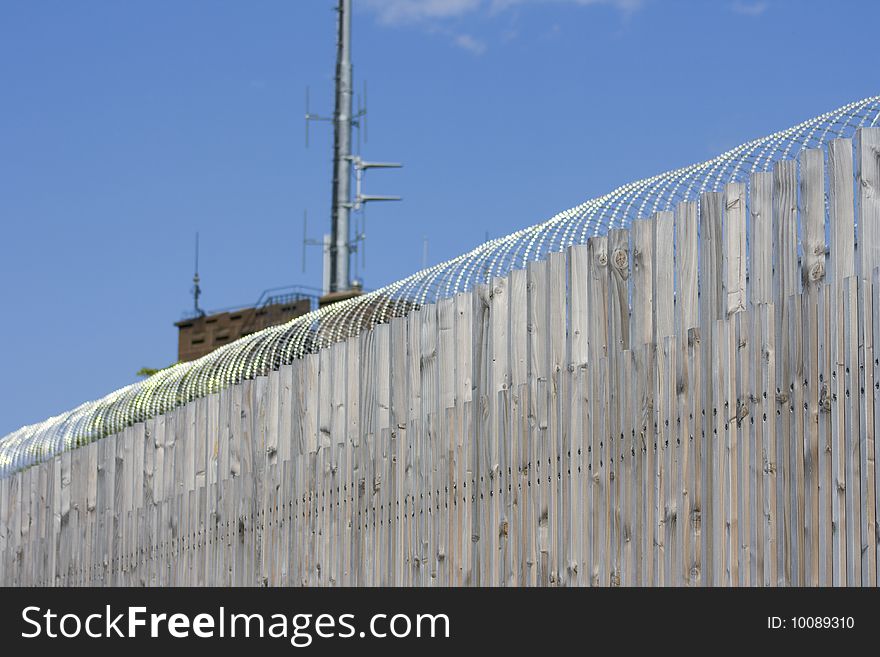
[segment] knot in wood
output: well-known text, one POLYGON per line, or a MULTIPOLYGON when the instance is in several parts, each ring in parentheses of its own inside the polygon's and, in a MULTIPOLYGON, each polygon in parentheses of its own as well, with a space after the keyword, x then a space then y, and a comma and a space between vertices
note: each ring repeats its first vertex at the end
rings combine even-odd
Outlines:
POLYGON ((628 255, 625 250, 617 249, 613 255, 613 262, 615 267, 619 269, 625 269, 628 265, 628 255))
POLYGON ((597 255, 597 261, 600 266, 606 266, 608 261, 607 253, 606 252, 602 252, 597 255))

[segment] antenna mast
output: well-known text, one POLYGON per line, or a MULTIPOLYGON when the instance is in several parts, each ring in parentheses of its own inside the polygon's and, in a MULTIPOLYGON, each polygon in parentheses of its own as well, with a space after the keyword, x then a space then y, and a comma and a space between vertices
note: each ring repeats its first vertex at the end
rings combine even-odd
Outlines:
MULTIPOLYGON (((360 230, 352 240, 350 224, 351 212, 362 210, 367 202, 400 200, 400 196, 362 194, 362 182, 365 170, 372 168, 399 168, 399 163, 367 162, 352 153, 352 127, 363 129, 366 140, 366 85, 364 85, 364 106, 359 105, 357 113, 353 115, 353 80, 351 56, 351 0, 338 0, 337 11, 338 15, 337 56, 335 82, 335 106, 332 118, 311 114, 307 87, 306 94, 306 143, 308 147, 308 123, 313 120, 332 121, 334 126, 333 177, 331 208, 331 231, 320 243, 324 245, 325 259, 324 288, 327 303, 360 293, 360 284, 355 285, 351 277, 351 259, 358 242, 364 242, 365 234, 360 230), (356 178, 356 191, 352 196, 352 178, 356 178)), ((318 242, 304 235, 304 245, 318 242)))
POLYGON ((351 0, 338 0, 338 27, 335 106, 333 119, 334 125, 334 135, 333 190, 331 211, 330 269, 329 292, 348 290, 350 286, 349 264, 350 259, 349 217, 351 206, 350 200, 352 113, 351 16, 351 0))
POLYGON ((199 251, 199 232, 196 233, 195 248, 195 269, 193 281, 194 312, 196 316, 200 317, 205 315, 205 311, 200 308, 199 303, 199 298, 201 294, 200 279, 198 271, 199 251))

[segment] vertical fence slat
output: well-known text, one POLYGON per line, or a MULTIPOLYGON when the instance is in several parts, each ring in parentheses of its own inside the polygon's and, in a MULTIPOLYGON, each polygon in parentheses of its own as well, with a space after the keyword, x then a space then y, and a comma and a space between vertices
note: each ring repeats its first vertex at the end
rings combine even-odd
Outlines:
POLYGON ((858 240, 857 245, 860 277, 870 282, 874 268, 880 265, 880 127, 864 128, 856 130, 855 145, 856 169, 855 174, 858 191, 856 199, 857 211, 858 240))
POLYGON ((773 171, 774 219, 774 249, 776 256, 774 272, 774 285, 776 345, 780 348, 776 364, 776 384, 775 388, 777 424, 776 431, 778 464, 777 475, 780 480, 777 499, 777 518, 781 532, 778 543, 780 566, 779 574, 780 584, 791 585, 796 571, 797 549, 793 542, 794 534, 792 519, 796 518, 798 509, 797 496, 793 494, 796 483, 792 450, 792 394, 793 390, 792 353, 798 353, 794 345, 789 344, 792 295, 797 293, 797 166, 795 161, 781 161, 776 164, 773 171))
POLYGON ((844 443, 846 542, 846 585, 851 586, 861 585, 861 519, 862 515, 860 481, 859 381, 858 338, 858 277, 845 278, 842 291, 843 303, 843 361, 844 365, 843 392, 845 396, 844 421, 844 443))
POLYGON ((714 344, 715 321, 722 315, 721 301, 722 231, 723 195, 716 192, 708 192, 700 195, 699 218, 699 261, 700 343, 703 355, 701 359, 702 406, 700 420, 703 452, 701 480, 702 494, 704 501, 702 519, 703 525, 707 530, 702 546, 703 584, 708 585, 718 585, 719 562, 718 545, 719 536, 716 530, 716 517, 722 510, 716 505, 714 464, 717 457, 714 418, 715 377, 713 364, 717 362, 714 344))
POLYGON ((745 183, 729 183, 724 190, 724 209, 723 230, 724 234, 722 254, 722 289, 725 318, 745 309, 746 297, 746 222, 745 218, 746 208, 745 183))
POLYGON ((819 398, 820 347, 819 322, 819 291, 825 279, 826 244, 825 240, 824 155, 822 149, 806 149, 801 152, 801 197, 803 237, 802 280, 804 292, 803 307, 804 347, 804 372, 802 378, 806 385, 803 413, 804 493, 804 555, 806 578, 803 584, 815 586, 820 584, 820 536, 819 507, 820 503, 819 434, 820 413, 819 398))
POLYGON ((750 178, 749 207, 750 211, 749 268, 749 288, 750 299, 753 304, 768 303, 773 300, 773 216, 772 212, 773 202, 773 174, 769 172, 754 172, 750 178))
POLYGON ((631 272, 632 303, 630 336, 641 374, 642 382, 637 400, 638 412, 637 431, 641 431, 644 451, 643 490, 643 524, 644 584, 655 585, 657 576, 660 540, 658 536, 658 524, 659 520, 657 491, 658 475, 656 464, 656 426, 653 399, 656 388, 655 373, 653 362, 653 267, 654 221, 649 219, 635 220, 631 228, 632 243, 631 272))

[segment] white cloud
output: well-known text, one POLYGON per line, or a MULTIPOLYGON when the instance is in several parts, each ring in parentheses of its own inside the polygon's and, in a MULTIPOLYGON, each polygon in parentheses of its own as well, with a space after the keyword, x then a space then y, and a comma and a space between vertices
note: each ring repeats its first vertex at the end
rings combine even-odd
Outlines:
POLYGON ((474 11, 480 7, 482 0, 361 0, 360 4, 375 12, 382 23, 393 24, 415 23, 430 20, 455 18, 474 11))
POLYGON ((549 3, 566 4, 571 4, 583 6, 598 5, 608 5, 625 13, 631 13, 641 8, 645 0, 491 0, 490 8, 492 12, 497 13, 515 6, 530 4, 545 4, 549 3))
POLYGON ((738 0, 731 5, 731 10, 739 14, 747 16, 761 16, 768 8, 768 4, 762 1, 750 2, 745 2, 738 0))
MULTIPOLYGON (((647 0, 358 0, 358 8, 365 8, 375 14, 380 23, 388 25, 418 25, 432 33, 444 35, 449 38, 452 44, 476 55, 481 55, 487 51, 488 43, 469 34, 462 33, 450 26, 457 20, 470 15, 493 18, 512 9, 528 5, 551 4, 581 6, 608 6, 620 11, 626 18, 642 7, 647 0)), ((516 36, 516 30, 507 29, 502 38, 509 40, 516 36)))
POLYGON ((424 22, 434 22, 458 18, 485 8, 491 16, 515 7, 530 4, 569 4, 583 6, 607 5, 627 14, 640 9, 646 0, 360 0, 359 5, 376 13, 380 22, 393 25, 424 22))
POLYGON ((481 41, 468 34, 460 34, 454 38, 455 45, 474 54, 479 55, 483 54, 487 50, 487 45, 481 41))

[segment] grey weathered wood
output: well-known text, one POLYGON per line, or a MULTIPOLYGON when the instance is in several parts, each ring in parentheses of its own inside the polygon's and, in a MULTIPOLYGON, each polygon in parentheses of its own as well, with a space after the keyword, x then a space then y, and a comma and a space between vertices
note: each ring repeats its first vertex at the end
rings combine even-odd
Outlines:
POLYGON ((875 454, 874 391, 875 385, 874 370, 875 352, 873 324, 874 312, 873 307, 876 296, 871 279, 860 279, 858 305, 858 333, 859 355, 858 387, 859 393, 859 462, 861 502, 862 509, 860 535, 862 586, 877 586, 876 562, 877 542, 877 526, 875 500, 875 454))
POLYGON ((802 281, 804 292, 803 314, 804 340, 803 359, 804 369, 801 380, 807 382, 802 412, 804 469, 804 559, 806 578, 804 584, 819 585, 820 563, 819 494, 820 487, 819 456, 819 423, 820 419, 819 396, 819 289, 825 278, 826 245, 825 241, 824 158, 822 149, 806 149, 801 152, 801 222, 803 230, 802 281))
POLYGON ((654 343, 654 259, 655 219, 635 220, 632 225, 632 297, 631 338, 634 347, 654 343))
MULTIPOLYGON (((631 260, 629 244, 629 231, 613 229, 608 231, 608 241, 607 245, 609 281, 608 286, 608 328, 609 332, 607 348, 621 350, 629 348, 630 343, 629 328, 629 317, 628 288, 631 265, 631 260)), ((602 263, 601 245, 597 244, 597 252, 598 265, 602 263)))
POLYGON ((845 278, 855 274, 854 242, 855 238, 854 218, 853 159, 852 141, 848 139, 834 139, 828 143, 828 186, 829 194, 828 203, 830 236, 829 269, 836 291, 845 278))
POLYGON ((731 419, 731 430, 736 433, 736 474, 734 478, 737 494, 733 496, 737 515, 738 539, 734 547, 739 551, 738 560, 739 576, 737 585, 752 586, 756 576, 756 534, 753 513, 756 502, 756 468, 754 458, 754 435, 751 429, 754 423, 754 405, 756 398, 752 370, 753 359, 751 355, 752 345, 751 322, 747 313, 737 313, 735 317, 735 339, 732 347, 736 350, 735 407, 729 411, 731 419))
POLYGON ((690 489, 690 503, 688 511, 688 527, 692 545, 687 563, 690 586, 698 586, 704 583, 703 561, 705 541, 703 537, 703 510, 704 506, 703 495, 703 471, 704 437, 702 433, 702 355, 699 328, 690 328, 687 334, 687 346, 690 394, 688 406, 688 417, 690 433, 688 437, 690 444, 689 450, 690 474, 688 478, 690 489))
POLYGON ((773 174, 769 172, 754 172, 750 178, 749 208, 750 214, 750 229, 749 289, 750 299, 753 304, 770 303, 773 297, 772 279, 773 263, 773 230, 772 197, 773 174))
POLYGON ((862 512, 860 482, 860 411, 858 346, 858 277, 851 277, 844 280, 842 289, 843 307, 842 323, 843 329, 843 362, 844 366, 843 393, 845 397, 844 416, 844 439, 845 515, 847 520, 845 530, 846 560, 846 584, 850 586, 860 585, 862 580, 861 571, 861 542, 862 512))
POLYGON ((711 348, 711 331, 714 321, 725 316, 721 274, 723 261, 722 248, 722 221, 724 201, 723 194, 716 192, 707 192, 700 196, 699 219, 700 228, 699 235, 699 284, 700 306, 700 326, 705 329, 702 334, 708 348, 711 348))
POLYGON ((676 331, 681 338, 686 339, 688 330, 699 325, 698 274, 697 205, 692 202, 683 202, 677 206, 674 218, 675 262, 676 276, 675 295, 676 331))
POLYGON ((745 309, 746 301, 746 196, 744 183, 729 183, 724 189, 724 217, 723 224, 724 236, 722 252, 722 292, 725 314, 729 317, 745 309))
POLYGON ((555 252, 548 255, 548 307, 547 330, 550 357, 549 386, 550 397, 548 411, 551 462, 549 474, 551 478, 550 531, 552 546, 550 553, 551 582, 557 585, 562 581, 560 547, 566 543, 564 519, 567 515, 566 489, 562 481, 562 456, 566 450, 563 445, 565 440, 561 406, 566 398, 564 369, 565 362, 567 321, 566 316, 566 270, 565 253, 555 252))
POLYGON ((858 128, 856 133, 855 146, 856 169, 855 174, 858 191, 856 199, 857 209, 859 275, 862 279, 870 281, 874 268, 880 265, 880 127, 858 128))
POLYGON ((833 543, 832 508, 834 493, 833 475, 831 453, 833 439, 831 418, 832 404, 830 389, 832 367, 831 354, 830 325, 833 319, 830 313, 830 286, 822 285, 818 288, 817 305, 817 380, 818 394, 817 407, 818 443, 817 466, 818 490, 818 524, 817 528, 818 548, 818 581, 820 586, 831 586, 834 566, 832 549, 833 543))
POLYGON ((721 301, 722 229, 723 199, 722 194, 713 192, 700 195, 699 218, 699 290, 701 365, 701 392, 700 434, 703 449, 700 485, 703 503, 702 526, 708 529, 701 546, 702 581, 704 585, 718 585, 720 538, 717 531, 717 517, 722 512, 718 500, 716 484, 718 450, 715 420, 717 416, 715 393, 716 380, 714 363, 718 362, 714 344, 715 322, 723 313, 721 301))
MULTIPOLYGON (((568 362, 573 365, 578 366, 586 364, 589 357, 589 344, 590 312, 588 292, 590 265, 590 254, 588 245, 578 245, 569 248, 567 260, 568 266, 568 273, 569 313, 570 317, 568 362)), ((516 272, 511 272, 511 280, 516 272)), ((515 307, 511 303, 511 310, 515 307)))
MULTIPOLYGON (((521 420, 528 397, 528 311, 527 271, 515 270, 510 273, 508 299, 511 400, 509 427, 511 443, 511 492, 508 533, 513 536, 510 558, 510 584, 514 586, 525 586, 529 579, 527 560, 528 554, 526 535, 529 518, 529 510, 525 500, 529 494, 528 468, 529 454, 527 436, 521 420)), ((580 286, 581 294, 585 294, 587 269, 570 267, 571 275, 583 280, 573 286, 580 286)), ((586 345, 588 326, 582 324, 582 339, 586 345)), ((576 523, 576 528, 580 527, 580 517, 576 523)))
POLYGON ((674 256, 674 234, 673 213, 664 211, 656 213, 655 220, 655 233, 653 258, 654 270, 653 285, 654 331, 655 335, 654 340, 659 345, 663 337, 674 335, 675 328, 674 301, 675 267, 674 256))
POLYGON ((792 432, 792 394, 794 387, 792 355, 798 353, 800 347, 789 344, 792 295, 798 293, 797 256, 797 171, 795 161, 781 161, 774 166, 774 250, 776 255, 774 273, 774 285, 776 345, 780 348, 776 363, 776 384, 775 388, 777 421, 776 434, 779 472, 782 476, 778 494, 777 520, 781 529, 778 545, 780 562, 779 581, 782 585, 793 585, 793 565, 796 573, 797 546, 793 544, 794 531, 792 521, 798 517, 797 495, 793 495, 796 484, 796 453, 791 452, 795 442, 792 432))
MULTIPOLYGON (((874 453, 866 456, 869 458, 873 457, 874 477, 874 488, 873 495, 875 520, 880 514, 880 477, 876 472, 877 465, 880 460, 880 440, 876 439, 880 431, 880 415, 876 412, 880 404, 880 354, 878 354, 878 345, 880 345, 880 301, 876 296, 880 290, 880 268, 875 268, 872 277, 872 282, 874 294, 872 307, 873 313, 872 321, 874 353, 873 361, 868 360, 866 365, 873 370, 874 384, 872 388, 874 416, 874 453)), ((875 554, 874 577, 880 579, 880 548, 875 554)), ((875 578, 875 584, 879 583, 875 578)))

